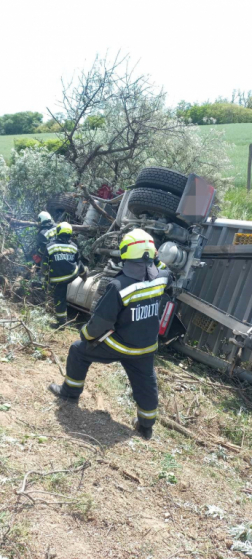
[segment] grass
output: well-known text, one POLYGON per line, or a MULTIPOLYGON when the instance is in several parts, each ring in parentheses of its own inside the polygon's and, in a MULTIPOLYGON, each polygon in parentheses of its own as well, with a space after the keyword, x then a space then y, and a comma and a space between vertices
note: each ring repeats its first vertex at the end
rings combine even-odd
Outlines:
MULTIPOLYGON (((233 168, 233 183, 236 188, 229 190, 225 197, 225 201, 222 207, 222 215, 228 218, 247 220, 252 220, 252 192, 248 194, 246 190, 247 174, 247 168, 249 145, 252 141, 252 123, 216 125, 213 127, 225 133, 225 138, 229 146, 228 152, 233 168)), ((26 134, 20 135, 0 136, 0 152, 8 163, 10 157, 12 148, 14 148, 14 140, 22 138, 36 138, 40 140, 46 140, 56 137, 56 134, 48 133, 40 134, 26 134)), ((199 127, 201 134, 207 134, 212 125, 205 125, 199 127)))
MULTIPOLYGON (((238 124, 215 125, 214 128, 218 130, 225 131, 225 139, 230 146, 229 150, 229 154, 234 170, 234 186, 241 188, 246 188, 247 172, 247 167, 249 144, 252 143, 252 123, 245 123, 241 124, 237 123, 238 124)), ((28 134, 16 135, 0 136, 0 152, 7 161, 10 157, 11 149, 14 148, 14 140, 24 138, 35 138, 39 140, 46 140, 56 137, 56 134, 52 133, 43 133, 41 134, 28 134)), ((201 133, 204 134, 208 133, 212 125, 205 125, 199 127, 201 133)))
MULTIPOLYGON (((234 186, 241 188, 245 188, 247 179, 247 164, 248 160, 249 144, 252 143, 252 123, 239 123, 235 124, 217 125, 213 127, 219 131, 225 131, 225 139, 230 146, 228 152, 230 158, 234 169, 233 173, 234 177, 234 186)), ((208 125, 204 125, 199 127, 202 134, 207 134, 212 126, 208 125)))
MULTIPOLYGON (((194 416, 194 421, 186 424, 196 434, 204 435, 211 446, 206 448, 179 433, 166 429, 158 422, 155 427, 153 439, 147 443, 130 430, 130 421, 125 410, 131 403, 127 378, 120 365, 97 365, 88 376, 85 388, 85 395, 77 409, 70 409, 68 403, 55 408, 41 386, 45 387, 56 370, 56 365, 38 362, 35 369, 32 355, 20 353, 1 373, 1 391, 4 402, 10 390, 10 378, 19 375, 19 392, 13 389, 10 395, 13 416, 20 421, 10 423, 0 442, 0 451, 6 457, 4 462, 0 460, 0 541, 4 539, 0 554, 9 559, 39 557, 91 557, 95 559, 107 556, 112 558, 127 557, 142 559, 177 556, 182 541, 183 549, 204 559, 211 557, 227 557, 226 540, 220 538, 232 526, 239 524, 241 515, 245 519, 251 518, 251 501, 243 489, 249 480, 251 414, 245 410, 240 395, 225 388, 208 392, 204 382, 195 381, 198 394, 198 407, 194 410, 195 391, 190 383, 188 389, 177 390, 182 371, 180 366, 165 356, 157 356, 157 363, 168 371, 164 375, 170 388, 169 403, 165 383, 160 390, 160 415, 172 415, 175 394, 180 417, 194 416), (30 470, 49 472, 47 476, 33 474, 29 476, 26 489, 34 492, 35 505, 23 496, 17 505, 18 496, 15 492, 21 488, 25 473, 30 470), (223 434, 226 441, 235 440, 243 443, 243 449, 237 455, 212 442, 212 435, 223 434), (103 445, 102 455, 96 446, 86 447, 84 441, 74 437, 65 439, 69 430, 96 437, 103 445), (224 509, 227 513, 220 527, 219 520, 210 516, 205 523, 206 504, 224 509), (106 423, 97 409, 96 397, 98 392, 103 401, 104 410, 112 410, 106 423), (73 471, 88 460, 91 464, 87 471, 73 471), (27 397, 23 399, 22 385, 27 397), (48 435, 45 441, 45 427, 48 435), (210 530, 213 537, 209 539, 210 530)), ((207 374, 206 369, 185 359, 182 368, 198 376, 199 380, 207 374)), ((66 332, 63 340, 59 339, 58 354, 66 354, 74 333, 66 332)), ((251 397, 247 389, 246 398, 251 397)))
POLYGON ((252 191, 247 192, 246 188, 237 187, 228 191, 225 196, 225 200, 222 209, 222 216, 231 219, 248 220, 248 221, 252 220, 252 191))
POLYGON ((178 480, 177 479, 174 473, 174 470, 177 470, 181 468, 181 467, 176 461, 172 455, 168 453, 166 453, 163 458, 161 465, 162 466, 161 470, 158 475, 159 479, 165 479, 168 483, 175 484, 176 484, 178 480))
POLYGON ((45 140, 52 139, 56 137, 56 134, 52 133, 43 133, 37 134, 33 134, 9 135, 0 135, 0 156, 1 154, 8 163, 9 158, 10 160, 11 151, 14 147, 14 140, 16 139, 27 138, 34 138, 40 140, 45 140))
MULTIPOLYGON (((225 197, 225 201, 223 205, 221 214, 227 218, 231 219, 252 220, 252 190, 249 194, 246 189, 247 179, 247 169, 249 148, 249 144, 252 143, 252 123, 239 123, 235 124, 217 125, 214 126, 217 130, 225 132, 225 139, 229 145, 228 153, 233 167, 233 183, 235 187, 227 192, 225 197)), ((206 134, 212 126, 208 125, 200 126, 200 130, 202 134, 206 134)))
POLYGON ((8 512, 2 512, 0 515, 0 529, 1 541, 0 545, 1 551, 4 555, 0 555, 4 559, 14 559, 18 557, 27 557, 26 552, 28 547, 29 537, 29 526, 27 521, 15 523, 14 520, 14 514, 13 516, 8 512))

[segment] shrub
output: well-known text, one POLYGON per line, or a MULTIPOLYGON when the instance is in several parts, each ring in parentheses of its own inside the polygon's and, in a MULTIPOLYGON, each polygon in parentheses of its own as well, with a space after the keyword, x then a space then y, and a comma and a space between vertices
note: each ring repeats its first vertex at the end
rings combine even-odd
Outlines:
POLYGON ((165 166, 183 173, 187 175, 191 173, 195 173, 204 177, 214 185, 218 192, 218 197, 219 201, 223 199, 223 195, 232 184, 232 177, 228 176, 232 169, 229 158, 227 154, 228 145, 225 141, 225 133, 212 127, 209 132, 205 134, 200 134, 198 127, 194 126, 189 127, 185 126, 180 129, 180 135, 164 139, 156 135, 155 156, 151 156, 145 164, 146 166, 155 165, 165 166))
POLYGON ((177 111, 177 116, 184 119, 186 122, 190 122, 201 125, 208 124, 212 119, 216 124, 239 123, 245 123, 252 122, 252 109, 243 107, 234 103, 222 102, 215 102, 214 104, 206 103, 202 105, 195 104, 187 108, 180 106, 177 111))
POLYGON ((34 138, 22 138, 18 139, 14 139, 14 147, 17 153, 19 153, 23 150, 27 148, 31 148, 32 149, 39 146, 40 142, 34 138))
POLYGON ((33 138, 22 138, 14 140, 15 152, 20 153, 27 148, 32 149, 41 147, 45 148, 50 152, 56 152, 61 155, 64 155, 67 151, 68 147, 68 143, 64 143, 58 138, 53 138, 46 140, 40 140, 33 138))
POLYGON ((12 157, 12 163, 9 170, 8 198, 11 204, 16 211, 28 213, 33 215, 45 208, 48 197, 56 193, 67 191, 71 191, 76 180, 76 174, 71 164, 61 155, 55 155, 49 152, 47 148, 43 147, 33 147, 35 148, 23 150, 19 153, 13 150, 12 157))

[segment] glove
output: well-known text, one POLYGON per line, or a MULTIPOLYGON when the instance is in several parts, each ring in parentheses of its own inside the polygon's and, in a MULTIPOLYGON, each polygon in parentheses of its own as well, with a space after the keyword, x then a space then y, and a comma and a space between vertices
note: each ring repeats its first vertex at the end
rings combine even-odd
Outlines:
POLYGON ((81 270, 82 270, 79 274, 79 278, 80 276, 82 280, 85 281, 86 281, 87 276, 89 269, 88 271, 88 267, 84 266, 82 266, 81 270))
POLYGON ((38 264, 40 263, 42 259, 38 254, 34 254, 32 257, 33 261, 37 264, 38 264))

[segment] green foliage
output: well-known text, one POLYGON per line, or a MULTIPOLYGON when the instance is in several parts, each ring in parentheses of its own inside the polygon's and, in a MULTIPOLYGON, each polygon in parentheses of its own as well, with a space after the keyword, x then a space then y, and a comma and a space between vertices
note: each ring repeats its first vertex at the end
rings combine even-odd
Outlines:
POLYGON ((67 489, 68 487, 68 478, 66 474, 62 472, 57 472, 59 473, 52 474, 45 482, 46 487, 50 490, 53 491, 63 491, 67 489))
POLYGON ((249 220, 248 221, 252 220, 252 192, 247 192, 246 188, 234 188, 236 189, 231 189, 226 193, 224 202, 222 210, 222 214, 229 219, 249 220))
POLYGON ((31 138, 14 138, 14 144, 15 150, 19 153, 28 148, 31 149, 35 148, 42 147, 46 148, 49 152, 56 152, 56 150, 58 154, 64 155, 67 151, 68 147, 68 143, 63 141, 58 138, 53 138, 45 140, 41 139, 31 138))
POLYGON ((24 139, 24 138, 29 139, 33 138, 39 140, 40 142, 43 141, 56 138, 56 135, 52 133, 40 133, 38 139, 38 134, 14 135, 0 135, 0 153, 8 164, 10 162, 11 154, 11 150, 15 148, 14 144, 15 140, 24 139))
POLYGON ((68 510, 73 517, 79 519, 77 520, 83 521, 87 520, 89 512, 91 511, 93 505, 93 501, 89 495, 82 494, 82 500, 75 501, 69 502, 67 506, 68 510))
POLYGON ((30 537, 29 530, 29 526, 26 521, 17 523, 14 522, 13 517, 10 512, 3 512, 0 514, 0 518, 1 552, 0 557, 3 559, 15 559, 16 557, 20 557, 25 558, 31 555, 27 555, 27 547, 30 537))
POLYGON ((230 175, 232 167, 227 152, 229 147, 225 140, 225 133, 209 126, 207 134, 201 134, 200 128, 195 126, 179 126, 179 135, 168 135, 164 138, 158 134, 155 135, 154 154, 154 158, 150 150, 150 156, 145 165, 159 165, 168 167, 183 173, 188 174, 193 172, 206 178, 217 188, 219 200, 223 197, 224 193, 231 184, 231 180, 230 175))
POLYGON ((42 142, 43 147, 47 148, 49 152, 56 152, 61 155, 65 155, 68 149, 69 143, 65 141, 65 142, 58 138, 51 138, 53 139, 44 140, 46 141, 42 142))
MULTIPOLYGON (((5 161, 2 155, 0 155, 0 192, 3 194, 5 191, 7 180, 8 182, 9 169, 5 162, 5 161)), ((0 208, 1 206, 1 200, 0 202, 0 208)))
POLYGON ((201 105, 196 103, 190 106, 186 106, 186 104, 180 103, 177 109, 177 116, 184 119, 188 123, 190 122, 201 125, 208 124, 247 123, 252 123, 252 109, 243 107, 243 106, 232 103, 218 101, 214 103, 205 103, 201 105))
MULTIPOLYGON (((252 140, 252 124, 248 123, 242 124, 236 123, 238 124, 216 125, 214 126, 214 130, 224 133, 224 137, 227 145, 227 154, 232 164, 233 168, 232 172, 233 178, 232 182, 235 186, 243 188, 246 186, 247 180, 247 168, 249 145, 252 140)), ((202 137, 209 134, 209 132, 213 127, 208 125, 206 126, 200 126, 199 130, 202 137)), ((225 177, 225 170, 223 174, 225 177)))
POLYGON ((27 111, 13 114, 6 114, 0 117, 0 134, 5 135, 14 134, 33 133, 36 129, 42 122, 43 118, 43 114, 36 112, 27 111))
POLYGON ((84 128, 92 130, 96 130, 105 126, 106 121, 104 117, 100 115, 93 115, 95 116, 90 116, 86 118, 84 126, 84 128))
POLYGON ((44 147, 35 147, 31 149, 26 149, 18 153, 15 150, 12 157, 12 163, 9 170, 8 198, 16 211, 29 212, 33 215, 40 212, 42 207, 46 207, 46 202, 48 197, 56 193, 67 191, 71 191, 76 178, 75 172, 70 163, 66 161, 63 155, 53 155, 44 147))
POLYGON ((40 146, 40 142, 34 138, 23 138, 23 137, 19 139, 17 138, 14 139, 14 146, 15 150, 19 153, 23 150, 27 148, 31 148, 30 149, 40 146))
POLYGON ((36 128, 35 132, 38 133, 50 132, 57 133, 61 131, 61 127, 59 123, 58 123, 53 119, 51 119, 46 122, 41 124, 36 128))
POLYGON ((179 470, 181 467, 176 461, 174 457, 170 454, 166 453, 162 461, 161 465, 162 467, 160 472, 159 473, 159 479, 165 479, 168 483, 175 484, 177 483, 177 479, 174 473, 174 470, 179 470))
POLYGON ((36 129, 37 134, 38 133, 58 133, 62 132, 62 128, 63 124, 66 130, 71 131, 74 125, 74 123, 70 120, 66 120, 64 114, 62 113, 56 113, 54 118, 49 119, 49 120, 44 123, 40 124, 36 129))
POLYGON ((240 400, 233 395, 229 394, 219 402, 220 418, 219 422, 220 434, 233 443, 241 446, 242 441, 246 440, 246 446, 250 448, 252 447, 251 418, 249 413, 243 406, 240 400))

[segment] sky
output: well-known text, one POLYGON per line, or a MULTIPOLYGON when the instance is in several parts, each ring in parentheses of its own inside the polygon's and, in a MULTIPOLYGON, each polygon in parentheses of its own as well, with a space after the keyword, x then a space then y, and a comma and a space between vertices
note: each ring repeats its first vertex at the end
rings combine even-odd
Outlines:
POLYGON ((175 106, 180 100, 204 102, 222 96, 230 98, 234 89, 248 90, 252 88, 251 61, 251 30, 252 0, 141 0, 1 0, 0 7, 0 62, 1 76, 0 99, 0 115, 28 110, 42 112, 47 117, 47 106, 53 111, 59 111, 62 92, 61 77, 67 83, 83 69, 88 69, 97 53, 103 58, 107 51, 111 60, 120 48, 122 53, 131 55, 132 66, 138 62, 138 74, 149 74, 152 81, 166 90, 168 106, 175 106))

